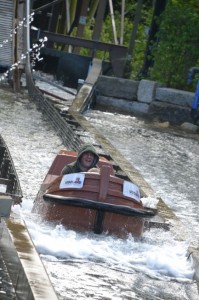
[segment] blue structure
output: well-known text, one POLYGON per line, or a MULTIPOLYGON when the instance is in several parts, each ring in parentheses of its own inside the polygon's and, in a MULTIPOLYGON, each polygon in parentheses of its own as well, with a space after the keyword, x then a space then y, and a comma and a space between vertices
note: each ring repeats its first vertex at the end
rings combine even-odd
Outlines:
MULTIPOLYGON (((194 124, 198 124, 199 122, 199 113, 198 109, 199 103, 199 79, 198 81, 195 93, 194 98, 192 105, 191 112, 191 117, 193 120, 194 124)), ((194 67, 190 69, 188 75, 188 82, 191 83, 196 73, 199 73, 199 67, 194 67)))

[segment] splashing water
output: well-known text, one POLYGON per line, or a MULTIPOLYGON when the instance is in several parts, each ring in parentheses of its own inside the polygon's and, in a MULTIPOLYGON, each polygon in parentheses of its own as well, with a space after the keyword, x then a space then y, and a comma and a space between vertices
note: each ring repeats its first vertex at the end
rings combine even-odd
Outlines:
MULTIPOLYGON (((9 77, 9 73, 13 71, 17 68, 18 68, 21 63, 26 60, 26 59, 31 53, 31 63, 32 67, 34 67, 36 63, 36 61, 40 61, 44 59, 40 57, 40 52, 41 48, 45 46, 45 42, 47 42, 47 37, 42 38, 44 39, 39 39, 39 42, 35 44, 32 45, 32 48, 28 49, 27 50, 25 54, 23 52, 20 56, 20 58, 18 61, 11 65, 9 69, 0 76, 0 83, 5 81, 9 77)), ((27 22, 25 17, 23 20, 18 23, 20 24, 13 29, 10 34, 10 39, 6 39, 1 43, 0 44, 0 48, 1 48, 10 41, 12 41, 13 37, 13 34, 18 34, 18 31, 22 29, 23 27, 27 27, 27 22)), ((29 17, 28 19, 28 23, 31 24, 33 21, 34 11, 29 17)))
POLYGON ((46 268, 52 282, 60 299, 114 299, 163 299, 163 295, 169 299, 191 299, 186 297, 187 286, 191 293, 195 294, 195 285, 193 281, 194 270, 191 259, 187 260, 187 250, 189 246, 189 241, 181 242, 176 240, 169 231, 167 232, 157 229, 145 232, 142 240, 137 240, 130 236, 125 240, 106 235, 97 235, 90 233, 81 233, 69 230, 61 225, 50 224, 41 220, 35 215, 31 213, 32 206, 40 185, 56 154, 63 146, 55 133, 49 126, 35 106, 26 99, 21 99, 12 93, 0 91, 0 130, 10 150, 21 184, 24 196, 22 207, 18 206, 13 207, 14 212, 20 214, 26 223, 31 236, 46 268), (162 295, 162 297, 156 298, 156 295, 162 295), (175 295, 172 294, 175 289, 175 295))

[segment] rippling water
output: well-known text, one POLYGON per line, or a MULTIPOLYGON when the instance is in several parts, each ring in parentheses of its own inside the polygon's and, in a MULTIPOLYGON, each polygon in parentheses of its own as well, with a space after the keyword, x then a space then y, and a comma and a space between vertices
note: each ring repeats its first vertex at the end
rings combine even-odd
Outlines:
MULTIPOLYGON (((187 259, 187 251, 190 241, 181 242, 172 237, 171 233, 156 229, 146 232, 142 240, 135 240, 130 236, 125 240, 105 235, 97 235, 89 233, 82 234, 69 230, 60 225, 54 226, 40 220, 36 216, 31 214, 32 205, 42 181, 55 155, 63 146, 60 140, 33 103, 28 101, 26 96, 18 96, 0 89, 0 132, 8 145, 17 170, 24 196, 22 207, 15 207, 14 211, 21 214, 27 224, 29 231, 58 295, 59 299, 180 299, 197 299, 197 286, 193 279, 193 270, 191 261, 187 259)), ((172 198, 170 192, 172 186, 163 187, 175 178, 175 174, 170 177, 170 166, 165 180, 165 173, 160 166, 158 170, 154 165, 162 165, 159 163, 175 164, 175 173, 180 163, 180 158, 185 159, 184 152, 181 148, 181 138, 174 139, 172 135, 164 135, 147 129, 135 120, 135 125, 129 124, 129 119, 123 116, 117 116, 117 127, 114 121, 115 115, 102 114, 98 112, 92 112, 87 116, 111 141, 116 146, 121 146, 120 150, 124 152, 128 159, 144 174, 146 178, 158 192, 168 196, 166 200, 174 210, 183 217, 183 203, 180 210, 177 204, 179 200, 172 198), (170 151, 177 152, 177 157, 169 156, 170 151), (112 136, 111 136, 107 127, 111 128, 112 136)), ((188 201, 186 194, 186 187, 181 192, 181 201, 188 201)), ((181 180, 187 176, 181 174, 181 180)), ((183 181, 179 187, 183 186, 183 181)), ((178 190, 174 193, 178 194, 178 190)))
POLYGON ((118 150, 128 159, 130 163, 137 168, 145 179, 153 188, 157 195, 160 195, 165 202, 180 218, 186 227, 190 229, 190 233, 197 241, 199 237, 199 208, 198 201, 199 187, 198 182, 199 160, 199 141, 197 135, 193 138, 189 134, 173 130, 160 132, 156 130, 152 130, 145 122, 139 120, 134 117, 112 114, 96 111, 90 111, 85 115, 95 126, 98 130, 103 133, 118 150))

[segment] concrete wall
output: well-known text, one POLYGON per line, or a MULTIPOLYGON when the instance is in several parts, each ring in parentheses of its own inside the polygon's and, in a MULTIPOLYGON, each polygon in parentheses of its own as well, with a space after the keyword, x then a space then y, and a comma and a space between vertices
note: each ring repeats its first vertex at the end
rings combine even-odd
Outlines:
POLYGON ((99 76, 96 85, 96 105, 110 111, 116 111, 136 115, 144 115, 160 121, 167 121, 174 123, 181 124, 185 122, 193 123, 190 114, 191 107, 194 96, 194 93, 164 87, 154 81, 145 80, 137 81, 123 79, 104 76, 99 76))

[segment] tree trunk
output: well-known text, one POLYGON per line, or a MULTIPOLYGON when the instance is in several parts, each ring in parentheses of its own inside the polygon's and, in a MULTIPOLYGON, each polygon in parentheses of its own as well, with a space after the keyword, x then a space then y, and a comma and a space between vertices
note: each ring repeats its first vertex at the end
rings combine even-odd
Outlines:
POLYGON ((167 0, 156 0, 154 6, 154 10, 151 25, 148 38, 147 44, 146 48, 144 61, 142 69, 140 73, 141 77, 147 77, 148 73, 150 67, 153 66, 154 61, 152 56, 151 55, 151 46, 155 43, 157 44, 158 42, 156 38, 156 36, 159 30, 159 25, 157 24, 157 20, 165 9, 167 2, 167 0))

